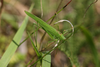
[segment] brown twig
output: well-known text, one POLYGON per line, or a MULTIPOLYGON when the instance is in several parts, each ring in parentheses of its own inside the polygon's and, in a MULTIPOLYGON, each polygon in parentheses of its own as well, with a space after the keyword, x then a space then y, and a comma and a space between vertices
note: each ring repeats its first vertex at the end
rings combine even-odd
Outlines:
POLYGON ((62 8, 64 9, 67 5, 71 3, 72 0, 71 0, 62 8))

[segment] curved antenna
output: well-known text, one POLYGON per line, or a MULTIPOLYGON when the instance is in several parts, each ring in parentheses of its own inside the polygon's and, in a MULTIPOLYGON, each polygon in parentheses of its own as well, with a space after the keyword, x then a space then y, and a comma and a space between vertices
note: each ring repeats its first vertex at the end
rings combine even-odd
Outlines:
MULTIPOLYGON (((74 27, 72 23, 68 20, 60 20, 54 24, 60 23, 65 21, 69 23, 71 25, 72 29, 72 33, 75 33, 74 32, 74 27)), ((72 34, 72 35, 73 35, 74 34, 72 34)))

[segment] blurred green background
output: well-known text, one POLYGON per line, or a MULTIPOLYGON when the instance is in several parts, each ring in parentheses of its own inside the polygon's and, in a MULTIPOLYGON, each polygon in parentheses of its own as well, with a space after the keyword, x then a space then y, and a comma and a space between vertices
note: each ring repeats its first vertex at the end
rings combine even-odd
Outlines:
MULTIPOLYGON (((92 5, 91 6, 88 10, 86 14, 84 20, 83 18, 86 8, 93 2, 95 1, 93 0, 72 0, 72 2, 63 10, 56 16, 53 22, 54 23, 58 21, 63 19, 71 21, 71 22, 73 25, 74 26, 81 24, 79 23, 84 23, 81 25, 83 25, 92 37, 94 44, 94 46, 93 47, 89 41, 88 42, 88 37, 84 37, 86 36, 83 31, 79 28, 75 28, 75 32, 72 37, 71 37, 63 44, 51 54, 52 56, 52 67, 90 67, 96 67, 93 57, 94 56, 92 51, 94 50, 95 51, 97 50, 98 58, 100 55, 100 8, 100 0, 98 0, 98 2, 92 5), (61 60, 60 62, 57 58, 61 57, 62 55, 64 56, 66 60, 67 61, 64 61, 66 65, 64 66, 59 66, 62 65, 61 60), (57 56, 55 52, 59 52, 57 56), (70 60, 66 59, 67 58, 71 59, 70 60), (59 61, 58 63, 55 62, 59 61), (94 47, 93 49, 91 48, 94 47), (94 49, 95 47, 96 49, 94 49), (66 57, 65 55, 66 53, 66 57)), ((13 37, 22 23, 22 22, 26 15, 24 11, 28 11, 29 7, 33 2, 34 6, 32 13, 37 16, 41 18, 46 21, 54 15, 61 0, 8 0, 3 0, 4 2, 0 19, 0 57, 1 58, 3 54, 6 50, 13 38, 13 37), (43 12, 41 11, 41 1, 42 1, 42 8, 43 12), (41 17, 41 14, 43 13, 43 16, 41 17)), ((8 66, 9 67, 25 67, 26 64, 36 55, 34 50, 29 39, 20 46, 12 58, 8 66)), ((39 46, 40 40, 44 32, 42 29, 39 29, 38 33, 33 34, 33 40, 34 42, 36 38, 37 39, 37 43, 39 46), (35 37, 36 34, 39 36, 35 37)), ((26 30, 27 31, 32 32, 36 29, 36 25, 35 27, 33 23, 35 22, 34 20, 30 18, 26 30)), ((59 24, 59 28, 57 27, 58 30, 62 31, 66 29, 71 29, 70 24, 63 22, 65 23, 59 24)), ((43 47, 47 45, 48 42, 49 44, 49 39, 47 35, 44 40, 42 44, 43 44, 43 47)), ((60 9, 67 3, 68 3, 69 0, 62 0, 62 2, 59 8, 60 9)), ((27 36, 26 32, 23 35, 22 42, 27 36)), ((47 49, 53 49, 48 47, 47 49)), ((33 62, 36 60, 35 58, 33 62)), ((63 59, 65 59, 64 58, 60 58, 63 59)), ((98 59, 100 60, 100 58, 98 59)), ((100 63, 100 61, 98 62, 100 63)), ((56 26, 55 27, 56 29, 56 26)))

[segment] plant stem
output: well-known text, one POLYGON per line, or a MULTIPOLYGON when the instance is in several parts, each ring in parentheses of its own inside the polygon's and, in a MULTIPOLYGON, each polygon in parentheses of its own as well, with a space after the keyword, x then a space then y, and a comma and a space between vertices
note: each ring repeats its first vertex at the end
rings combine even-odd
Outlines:
POLYGON ((93 2, 87 7, 87 9, 85 11, 83 18, 84 19, 87 11, 91 5, 96 3, 98 0, 97 0, 93 2))
MULTIPOLYGON (((29 37, 29 35, 27 38, 22 41, 19 45, 19 46, 26 41, 29 37)), ((38 28, 33 32, 30 34, 30 36, 36 32, 40 27, 38 28)))

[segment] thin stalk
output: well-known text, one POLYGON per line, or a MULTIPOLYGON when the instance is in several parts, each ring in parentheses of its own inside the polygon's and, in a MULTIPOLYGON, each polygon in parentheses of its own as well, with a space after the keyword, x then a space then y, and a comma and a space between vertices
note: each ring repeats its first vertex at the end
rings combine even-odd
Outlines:
POLYGON ((64 9, 68 6, 67 5, 73 0, 70 0, 64 7, 54 14, 54 16, 52 16, 49 20, 45 21, 48 22, 58 14, 64 9))
MULTIPOLYGON (((37 48, 37 41, 38 31, 36 31, 34 35, 36 46, 37 48)), ((38 29, 39 27, 37 22, 37 25, 36 25, 38 29)))
MULTIPOLYGON (((26 41, 29 37, 29 36, 27 38, 22 41, 19 45, 19 46, 26 41)), ((37 30, 41 27, 38 28, 33 32, 30 34, 31 37, 32 35, 33 34, 37 31, 39 31, 37 30)))
MULTIPOLYGON (((56 11, 54 15, 56 14, 56 13, 59 9, 61 4, 62 4, 63 0, 61 0, 59 5, 58 6, 57 10, 56 11)), ((53 17, 49 24, 51 24, 55 18, 57 16, 53 17)))
POLYGON ((38 32, 36 30, 35 34, 34 38, 35 37, 36 48, 37 46, 37 36, 38 32))
POLYGON ((84 23, 86 13, 90 7, 90 6, 94 4, 99 0, 95 0, 97 1, 92 2, 86 9, 83 16, 83 22, 82 22, 78 25, 82 26, 84 23))
MULTIPOLYGON (((27 64, 25 67, 29 67, 27 66, 31 64, 30 63, 34 60, 34 56, 27 64)), ((36 55, 35 56, 36 58, 36 55)))
POLYGON ((95 4, 98 0, 97 0, 93 2, 87 7, 87 9, 85 11, 83 18, 85 18, 86 13, 88 9, 89 9, 91 5, 95 4))

